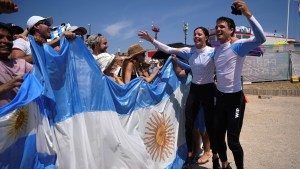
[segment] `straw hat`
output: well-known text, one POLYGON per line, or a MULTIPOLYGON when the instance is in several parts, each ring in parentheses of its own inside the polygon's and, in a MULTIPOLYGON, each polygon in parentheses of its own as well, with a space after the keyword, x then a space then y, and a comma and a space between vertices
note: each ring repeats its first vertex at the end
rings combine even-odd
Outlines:
POLYGON ((141 54, 145 53, 147 51, 139 44, 135 44, 131 45, 128 49, 128 57, 126 57, 126 59, 130 59, 141 54))

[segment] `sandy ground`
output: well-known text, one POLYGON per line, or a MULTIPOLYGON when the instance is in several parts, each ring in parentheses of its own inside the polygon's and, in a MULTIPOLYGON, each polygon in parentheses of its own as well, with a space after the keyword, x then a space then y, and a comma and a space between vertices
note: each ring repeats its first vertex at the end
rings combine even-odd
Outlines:
POLYGON ((300 90, 300 82, 296 83, 292 83, 289 81, 277 81, 273 82, 260 82, 248 84, 244 84, 244 89, 257 89, 274 90, 300 90))
MULTIPOLYGON (((296 169, 300 168, 300 97, 285 97, 273 96, 268 99, 260 99, 255 95, 247 95, 250 101, 246 106, 244 121, 240 140, 244 150, 244 165, 245 169, 272 169, 276 168, 281 169, 296 169)), ((192 168, 198 168, 203 169, 212 168, 211 160, 205 164, 197 166, 193 166, 192 168)), ((236 169, 231 151, 228 149, 227 153, 229 161, 234 169, 236 169)))

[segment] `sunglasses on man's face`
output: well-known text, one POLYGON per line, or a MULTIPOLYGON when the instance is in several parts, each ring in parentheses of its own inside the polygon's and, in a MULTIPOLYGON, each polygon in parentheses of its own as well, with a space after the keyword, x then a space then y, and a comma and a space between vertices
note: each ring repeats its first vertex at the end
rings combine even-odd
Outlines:
POLYGON ((49 28, 51 25, 51 23, 50 22, 46 20, 44 20, 37 22, 37 24, 35 25, 43 24, 48 26, 49 28))

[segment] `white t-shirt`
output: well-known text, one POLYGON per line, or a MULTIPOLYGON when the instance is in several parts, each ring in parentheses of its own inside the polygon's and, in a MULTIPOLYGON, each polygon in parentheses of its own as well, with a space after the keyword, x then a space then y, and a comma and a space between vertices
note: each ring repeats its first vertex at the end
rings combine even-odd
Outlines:
POLYGON ((246 39, 241 39, 231 44, 227 42, 215 48, 214 56, 214 60, 216 67, 217 85, 217 89, 224 93, 233 93, 238 92, 242 90, 242 86, 241 77, 243 65, 245 58, 249 51, 260 45, 265 42, 266 38, 265 37, 264 32, 261 26, 253 16, 249 20, 253 30, 255 37, 250 38, 246 39))
POLYGON ((19 38, 13 41, 13 49, 19 49, 23 51, 26 55, 31 55, 31 53, 30 42, 23 39, 23 38, 19 38))

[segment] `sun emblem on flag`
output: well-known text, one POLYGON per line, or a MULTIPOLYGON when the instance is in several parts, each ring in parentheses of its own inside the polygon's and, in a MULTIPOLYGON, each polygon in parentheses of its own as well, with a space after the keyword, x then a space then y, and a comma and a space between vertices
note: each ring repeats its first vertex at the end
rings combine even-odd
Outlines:
POLYGON ((172 150, 174 150, 174 143, 175 145, 174 138, 175 140, 174 134, 174 130, 173 123, 171 123, 170 117, 171 116, 167 117, 162 113, 152 113, 147 124, 144 141, 148 152, 151 154, 153 160, 157 161, 157 160, 161 161, 166 159, 167 158, 172 154, 172 150))
POLYGON ((29 111, 28 106, 24 106, 20 108, 13 111, 12 114, 12 115, 9 120, 8 127, 8 136, 13 139, 14 139, 26 128, 28 121, 28 115, 29 111))

